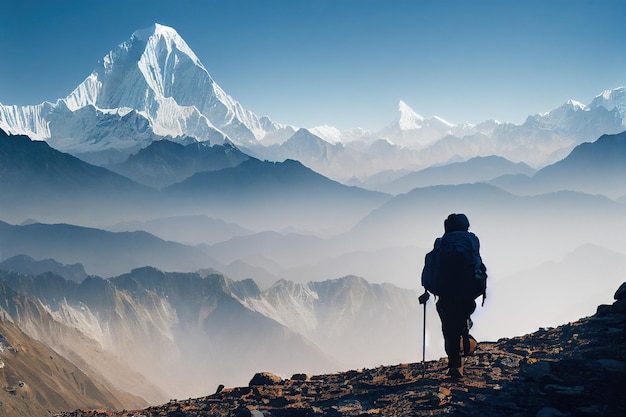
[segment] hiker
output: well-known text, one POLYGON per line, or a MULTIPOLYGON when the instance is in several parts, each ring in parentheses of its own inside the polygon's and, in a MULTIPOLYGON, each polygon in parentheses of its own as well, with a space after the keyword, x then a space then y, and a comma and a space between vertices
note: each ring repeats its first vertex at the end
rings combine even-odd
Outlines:
POLYGON ((483 295, 483 304, 486 294, 486 270, 479 253, 479 240, 473 233, 469 232, 469 221, 466 215, 452 213, 444 221, 444 236, 436 239, 433 251, 426 255, 426 260, 422 276, 422 284, 426 290, 425 295, 430 292, 439 297, 436 303, 436 308, 441 320, 445 350, 448 357, 448 375, 455 380, 463 377, 462 355, 466 356, 472 353, 476 346, 475 341, 468 333, 472 323, 470 317, 476 308, 475 300, 478 296, 483 295))

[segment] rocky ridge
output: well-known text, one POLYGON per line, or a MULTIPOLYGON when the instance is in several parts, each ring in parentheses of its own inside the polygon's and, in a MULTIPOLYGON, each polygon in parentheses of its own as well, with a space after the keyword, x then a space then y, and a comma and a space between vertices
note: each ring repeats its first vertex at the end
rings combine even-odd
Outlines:
POLYGON ((227 388, 220 386, 215 394, 195 399, 172 400, 166 404, 135 411, 108 412, 103 410, 79 410, 59 414, 55 417, 148 417, 165 416, 196 417, 249 416, 253 417, 306 416, 434 416, 451 415, 474 416, 533 416, 537 417, 580 416, 626 416, 626 398, 623 394, 626 387, 626 282, 615 293, 616 301, 611 305, 601 305, 593 316, 554 328, 543 328, 529 335, 492 342, 481 342, 476 353, 465 360, 465 376, 460 382, 446 378, 446 360, 388 366, 323 375, 295 374, 289 380, 267 373, 256 373, 247 387, 227 388))

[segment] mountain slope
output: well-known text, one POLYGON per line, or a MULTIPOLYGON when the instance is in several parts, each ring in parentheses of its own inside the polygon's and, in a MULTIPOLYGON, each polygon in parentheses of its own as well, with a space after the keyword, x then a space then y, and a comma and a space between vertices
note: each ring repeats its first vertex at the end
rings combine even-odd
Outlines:
POLYGON ((537 185, 533 188, 543 191, 561 189, 566 189, 594 194, 599 193, 615 198, 626 194, 626 137, 626 131, 615 135, 604 135, 591 143, 584 143, 578 146, 564 159, 540 170, 533 176, 532 182, 537 185))
POLYGON ((289 160, 279 163, 259 160, 252 158, 235 167, 211 172, 198 173, 187 179, 164 189, 163 193, 169 198, 181 201, 190 206, 210 210, 212 215, 255 229, 277 229, 291 227, 307 230, 344 230, 361 217, 390 197, 385 194, 343 185, 314 172, 297 161, 289 160))
POLYGON ((351 276, 304 284, 281 280, 257 296, 249 297, 243 300, 251 308, 305 335, 340 361, 342 367, 375 366, 381 363, 395 363, 411 356, 412 349, 418 342, 413 322, 415 312, 418 308, 416 292, 402 289, 389 284, 371 284, 362 278, 351 276), (405 340, 401 345, 392 341, 399 335, 404 335, 405 340))
POLYGON ((173 28, 156 24, 149 28, 136 31, 129 39, 107 54, 88 77, 64 99, 36 106, 0 106, 0 127, 12 132, 50 141, 53 146, 74 153, 100 151, 112 147, 122 150, 137 148, 137 140, 129 141, 127 137, 139 137, 146 139, 140 145, 145 146, 157 137, 183 138, 189 136, 219 145, 228 137, 237 143, 253 143, 278 127, 266 118, 262 119, 245 109, 218 86, 194 53, 173 28), (130 114, 141 125, 130 126, 123 134, 105 133, 107 127, 112 128, 130 114), (74 127, 64 121, 69 119, 60 113, 76 120, 74 127), (106 127, 99 133, 93 130, 95 126, 106 127), (149 131, 149 136, 136 134, 149 131), (85 136, 85 131, 94 133, 85 136))
POLYGON ((48 217, 71 219, 77 222, 83 219, 105 218, 109 216, 123 215, 153 201, 157 196, 156 191, 103 168, 91 165, 71 155, 60 152, 42 141, 34 141, 25 136, 11 136, 0 130, 0 192, 3 196, 0 203, 3 213, 3 221, 15 216, 19 222, 26 218, 40 218, 44 219, 48 217))
POLYGON ((623 180, 626 176, 626 132, 613 135, 603 135, 593 142, 586 142, 577 146, 563 159, 538 171, 530 178, 515 176, 505 176, 494 179, 489 183, 518 194, 534 194, 565 190, 577 191, 592 194, 602 194, 614 199, 626 195, 626 182, 623 180))
POLYGON ((105 228, 111 232, 136 231, 144 231, 156 236, 164 240, 174 241, 186 244, 213 244, 225 241, 235 236, 239 236, 252 234, 254 232, 232 223, 227 223, 222 220, 208 217, 204 215, 191 215, 187 216, 177 216, 153 219, 146 221, 135 221, 118 223, 105 228))
POLYGON ((383 186, 379 186, 379 190, 395 194, 404 193, 409 191, 414 188, 438 185, 447 185, 480 182, 492 179, 502 175, 516 175, 520 174, 530 176, 536 171, 524 163, 513 163, 501 157, 493 156, 487 157, 475 157, 463 162, 452 163, 444 166, 431 167, 415 172, 407 174, 383 186))
POLYGON ((100 167, 93 166, 73 156, 58 151, 42 141, 34 141, 25 136, 10 136, 0 129, 0 189, 4 193, 24 194, 25 193, 51 196, 56 194, 75 195, 88 195, 93 196, 106 192, 147 193, 150 189, 137 184, 127 178, 100 167))
POLYGON ((146 402, 137 397, 111 388, 110 384, 103 384, 96 375, 90 375, 43 343, 30 337, 21 330, 20 325, 6 316, 17 308, 22 316, 35 313, 41 318, 49 319, 48 312, 36 300, 17 293, 0 281, 0 299, 2 303, 3 318, 0 322, 0 383, 3 388, 0 392, 0 405, 3 415, 14 417, 44 416, 54 412, 83 407, 115 409, 147 406, 146 402))
POLYGON ((82 264, 64 265, 52 259, 36 260, 26 255, 17 255, 0 262, 0 270, 8 271, 28 275, 38 275, 46 272, 50 272, 76 282, 81 282, 87 275, 82 264))
POLYGON ((167 397, 164 391, 157 387, 158 381, 148 379, 151 375, 142 371, 141 366, 144 360, 155 359, 155 349, 165 358, 172 355, 171 344, 167 344, 167 327, 164 323, 170 324, 175 321, 166 304, 155 298, 147 297, 141 300, 133 300, 101 278, 89 277, 79 284, 69 281, 50 273, 42 274, 34 277, 0 271, 0 280, 4 286, 19 295, 18 299, 9 295, 0 297, 0 301, 4 307, 7 319, 17 324, 29 336, 42 342, 70 360, 94 380, 116 389, 131 393, 151 403, 164 401, 167 397))
POLYGON ((0 222, 0 251, 5 258, 21 254, 28 255, 36 259, 45 259, 52 258, 62 263, 70 264, 81 262, 88 273, 104 276, 113 276, 134 268, 150 265, 168 270, 188 271, 211 267, 219 267, 218 263, 196 248, 173 242, 167 242, 145 232, 125 232, 115 233, 93 228, 82 227, 65 224, 44 224, 38 223, 20 226, 0 222))
POLYGON ((190 391, 202 393, 215 388, 220 383, 229 383, 240 380, 259 365, 285 372, 293 372, 299 367, 304 366, 310 369, 332 369, 336 364, 331 357, 296 331, 282 325, 272 319, 246 307, 241 300, 259 293, 259 289, 252 280, 235 282, 217 274, 201 275, 197 274, 166 273, 150 268, 141 268, 111 279, 112 285, 139 300, 151 293, 166 301, 176 313, 178 321, 171 329, 174 342, 179 350, 179 357, 173 362, 177 365, 168 373, 162 373, 159 377, 162 385, 168 377, 169 392, 187 396, 190 391))
POLYGON ((106 166, 111 170, 132 179, 137 182, 156 188, 162 188, 181 181, 198 172, 205 171, 213 171, 238 165, 250 157, 231 144, 209 146, 205 143, 197 143, 190 138, 190 143, 185 145, 165 140, 155 141, 145 148, 130 156, 122 163, 106 166))

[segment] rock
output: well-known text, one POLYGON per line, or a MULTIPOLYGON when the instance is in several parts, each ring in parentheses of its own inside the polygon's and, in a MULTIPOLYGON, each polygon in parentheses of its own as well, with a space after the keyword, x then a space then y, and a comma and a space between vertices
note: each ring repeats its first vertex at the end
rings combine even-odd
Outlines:
POLYGON ((274 385, 278 384, 282 382, 282 378, 274 374, 267 372, 261 372, 256 374, 255 374, 251 380, 248 385, 250 387, 255 386, 270 385, 274 385))
POLYGON ((616 292, 613 299, 618 300, 626 299, 626 282, 623 282, 616 292))
POLYGON ((520 362, 520 374, 532 379, 538 382, 541 378, 550 373, 551 370, 550 363, 551 362, 538 360, 533 358, 529 358, 520 362))
POLYGON ((613 304, 613 308, 614 312, 619 313, 626 313, 626 298, 621 298, 623 299, 618 300, 613 304))
POLYGON ((293 375, 292 374, 291 380, 294 381, 306 381, 310 378, 309 377, 307 374, 303 373, 298 373, 293 375))
POLYGON ((604 304, 597 306, 596 315, 599 316, 604 316, 613 313, 614 309, 613 305, 609 305, 604 304))

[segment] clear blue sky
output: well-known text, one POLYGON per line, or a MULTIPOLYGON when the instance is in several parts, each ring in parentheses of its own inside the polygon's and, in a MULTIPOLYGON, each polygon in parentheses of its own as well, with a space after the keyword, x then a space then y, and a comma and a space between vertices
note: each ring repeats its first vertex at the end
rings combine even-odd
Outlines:
POLYGON ((527 115, 551 110, 572 98, 587 104, 600 92, 626 84, 626 0, 425 1, 411 0, 180 0, 174 1, 4 0, 0 8, 0 102, 4 104, 33 104, 65 97, 92 72, 98 60, 137 30, 157 22, 175 28, 195 52, 218 84, 242 105, 260 116, 266 115, 278 122, 304 127, 328 124, 343 128, 361 127, 377 130, 396 119, 398 100, 403 100, 422 116, 439 116, 453 123, 478 122, 488 119, 522 123, 527 115))

